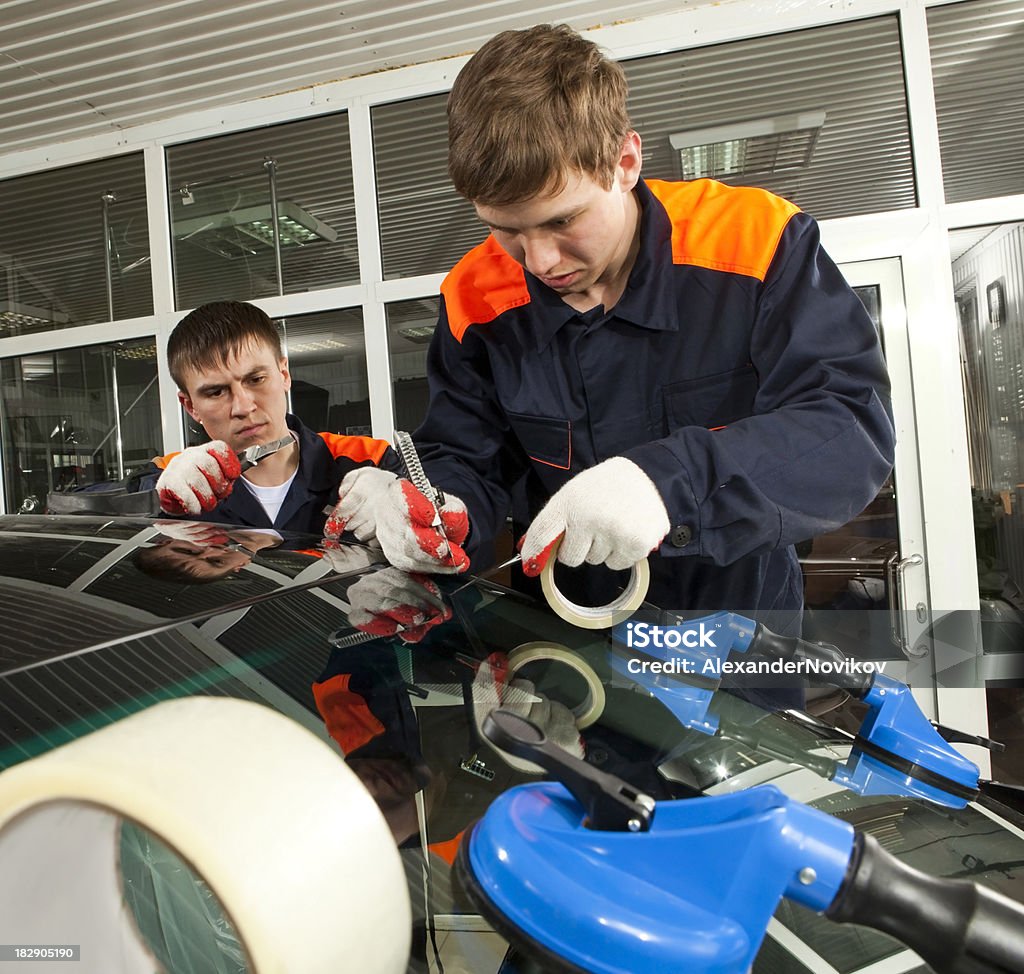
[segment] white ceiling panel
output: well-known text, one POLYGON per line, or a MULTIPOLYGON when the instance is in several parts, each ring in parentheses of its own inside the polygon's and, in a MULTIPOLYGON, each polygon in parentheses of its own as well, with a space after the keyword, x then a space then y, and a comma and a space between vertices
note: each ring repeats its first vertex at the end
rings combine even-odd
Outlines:
POLYGON ((516 0, 470 3, 455 0, 422 0, 401 4, 382 4, 375 0, 324 3, 317 0, 92 0, 10 0, 0 3, 0 153, 98 134, 197 110, 406 65, 465 54, 498 31, 543 22, 566 22, 579 29, 620 21, 626 9, 631 20, 695 5, 695 0, 635 0, 626 8, 609 0, 561 0, 533 5, 516 0))

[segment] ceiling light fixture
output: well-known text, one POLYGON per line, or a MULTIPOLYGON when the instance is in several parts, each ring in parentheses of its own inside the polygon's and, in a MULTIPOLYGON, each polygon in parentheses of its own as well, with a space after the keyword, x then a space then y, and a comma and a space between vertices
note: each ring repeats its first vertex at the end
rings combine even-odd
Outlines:
MULTIPOLYGON (((255 256, 265 249, 273 250, 274 244, 272 207, 268 203, 209 215, 195 216, 174 222, 174 237, 229 259, 238 259, 255 256)), ((290 200, 281 200, 278 204, 278 225, 281 247, 304 246, 321 239, 334 243, 338 238, 338 232, 290 200)))
POLYGON ((408 341, 414 344, 427 344, 430 342, 435 330, 436 325, 422 325, 401 327, 397 329, 397 333, 408 341))
POLYGON ((157 349, 155 344, 135 345, 124 346, 118 345, 114 347, 115 356, 123 360, 146 361, 151 361, 157 359, 157 349))
POLYGON ((789 172, 805 168, 808 164, 827 114, 823 110, 704 128, 669 135, 670 146, 679 153, 682 179, 689 180, 704 178, 724 178, 789 172))
POLYGON ((289 355, 317 352, 345 348, 347 344, 333 338, 325 336, 310 336, 299 342, 288 341, 287 350, 289 355))
POLYGON ((43 309, 19 302, 3 300, 0 303, 0 330, 5 330, 31 328, 51 328, 55 325, 63 325, 69 323, 69 315, 54 309, 43 309))

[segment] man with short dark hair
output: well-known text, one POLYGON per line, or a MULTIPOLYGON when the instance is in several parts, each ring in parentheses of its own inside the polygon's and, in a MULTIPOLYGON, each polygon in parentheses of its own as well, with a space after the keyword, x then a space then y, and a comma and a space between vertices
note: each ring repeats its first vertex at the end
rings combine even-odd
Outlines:
MULTIPOLYGON (((512 508, 529 527, 520 545, 526 573, 536 576, 553 556, 567 564, 624 569, 652 553, 650 600, 667 609, 785 612, 772 628, 798 630, 803 586, 794 544, 843 525, 870 503, 891 469, 895 449, 888 380, 874 324, 821 246, 815 221, 789 202, 760 189, 733 187, 707 179, 678 183, 641 179, 641 137, 630 127, 622 68, 567 26, 542 26, 499 34, 480 49, 457 76, 449 101, 449 169, 456 189, 472 203, 491 235, 458 263, 441 285, 442 311, 428 355, 429 411, 416 436, 426 474, 448 497, 444 509, 464 503, 473 568, 512 508)), ((360 502, 356 490, 373 472, 354 472, 343 487, 337 518, 370 522, 389 559, 407 570, 460 571, 466 564, 427 532, 431 504, 400 481, 360 502)), ((583 587, 599 594, 605 569, 583 587)))
POLYGON ((385 441, 366 437, 312 432, 285 410, 291 378, 274 321, 253 304, 230 301, 205 304, 188 315, 172 330, 167 349, 169 368, 179 388, 178 398, 189 415, 204 428, 212 441, 157 460, 163 471, 156 484, 162 509, 169 514, 254 527, 322 534, 329 507, 337 500, 337 487, 346 474, 361 467, 400 469, 400 461, 385 441), (243 473, 237 455, 242 449, 289 437, 294 441, 243 473))

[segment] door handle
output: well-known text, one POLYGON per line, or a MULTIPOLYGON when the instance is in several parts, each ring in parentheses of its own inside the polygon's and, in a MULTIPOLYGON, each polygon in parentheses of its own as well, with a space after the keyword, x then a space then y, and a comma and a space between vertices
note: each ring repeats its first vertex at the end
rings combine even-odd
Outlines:
POLYGON ((903 613, 906 604, 905 591, 905 572, 908 567, 921 565, 925 561, 921 555, 913 554, 901 559, 895 553, 886 561, 886 571, 889 590, 890 612, 890 631, 892 641, 908 659, 921 657, 927 655, 927 648, 919 651, 911 649, 903 619, 903 613))

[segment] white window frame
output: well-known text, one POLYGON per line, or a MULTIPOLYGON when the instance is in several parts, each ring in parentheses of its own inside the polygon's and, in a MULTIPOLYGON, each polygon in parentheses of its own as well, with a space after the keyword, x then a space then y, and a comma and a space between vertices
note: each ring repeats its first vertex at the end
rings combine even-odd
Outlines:
MULTIPOLYGON (((909 116, 919 200, 918 208, 822 222, 822 234, 832 255, 839 262, 899 257, 902 263, 915 383, 925 542, 930 553, 928 583, 933 605, 946 609, 978 609, 965 418, 962 399, 947 392, 960 387, 959 351, 948 247, 948 231, 956 227, 1024 220, 1024 195, 945 205, 926 19, 927 9, 955 0, 735 0, 592 30, 586 33, 618 59, 633 58, 888 14, 899 14, 903 40, 909 116)), ((383 280, 370 115, 373 106, 448 91, 466 56, 412 66, 186 114, 116 132, 0 156, 0 179, 142 150, 145 162, 154 305, 152 316, 0 340, 0 357, 155 335, 160 352, 159 381, 165 451, 183 447, 183 433, 175 389, 162 355, 171 328, 189 309, 175 310, 165 169, 165 148, 177 143, 345 110, 349 119, 360 274, 360 284, 259 300, 262 307, 275 317, 361 306, 364 325, 372 427, 375 436, 391 438, 393 417, 385 303, 437 295, 441 274, 387 281, 383 280)), ((974 691, 940 691, 938 706, 943 719, 982 729, 985 716, 974 691)))

